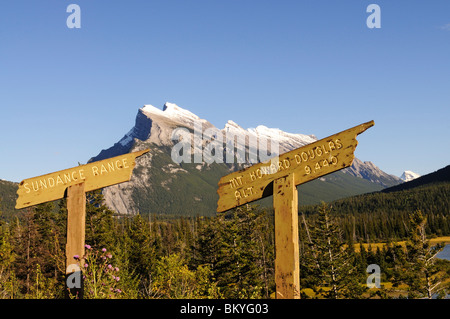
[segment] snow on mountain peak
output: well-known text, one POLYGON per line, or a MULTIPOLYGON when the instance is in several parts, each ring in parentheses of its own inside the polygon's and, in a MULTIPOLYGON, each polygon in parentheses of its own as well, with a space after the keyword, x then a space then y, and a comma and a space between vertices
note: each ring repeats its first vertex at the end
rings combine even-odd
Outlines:
POLYGON ((407 182, 415 179, 421 176, 421 175, 418 174, 407 170, 408 171, 404 171, 400 178, 404 181, 407 182))
POLYGON ((163 112, 167 115, 179 117, 184 117, 195 120, 199 120, 200 119, 198 116, 191 112, 187 110, 182 108, 175 104, 174 103, 166 102, 163 108, 163 112))
POLYGON ((187 110, 182 108, 175 104, 174 103, 166 102, 163 107, 163 111, 157 108, 152 105, 145 105, 141 109, 142 111, 147 113, 154 114, 167 117, 184 117, 192 119, 200 119, 198 116, 187 110))
POLYGON ((257 129, 252 129, 257 135, 271 138, 275 138, 279 141, 280 145, 285 145, 287 150, 297 147, 303 146, 311 143, 316 141, 318 139, 310 135, 290 133, 284 131, 277 128, 269 128, 263 125, 260 125, 255 128, 257 129))
POLYGON ((149 113, 162 113, 163 111, 157 108, 152 105, 148 104, 149 105, 145 105, 140 109, 144 112, 149 113))
MULTIPOLYGON (((277 128, 270 128, 263 125, 259 125, 255 128, 245 129, 232 120, 228 120, 223 131, 235 134, 245 134, 268 139, 273 139, 277 140, 280 146, 280 151, 285 152, 297 147, 303 146, 316 141, 317 139, 315 136, 311 135, 298 134, 288 133, 277 128)), ((155 115, 166 118, 179 124, 193 127, 194 121, 199 121, 210 124, 205 120, 201 119, 193 113, 180 107, 174 103, 166 102, 162 110, 157 108, 152 105, 145 105, 140 109, 149 118, 153 115, 155 115)))
POLYGON ((233 121, 229 119, 225 125, 224 129, 226 132, 231 130, 232 131, 237 131, 235 130, 241 131, 245 131, 242 127, 233 121))
POLYGON ((150 118, 152 115, 156 115, 178 123, 182 125, 193 126, 194 121, 200 121, 205 124, 208 121, 201 119, 196 115, 188 110, 184 109, 173 103, 167 102, 163 105, 163 110, 157 108, 152 105, 145 105, 141 109, 142 112, 146 114, 146 116, 150 118))

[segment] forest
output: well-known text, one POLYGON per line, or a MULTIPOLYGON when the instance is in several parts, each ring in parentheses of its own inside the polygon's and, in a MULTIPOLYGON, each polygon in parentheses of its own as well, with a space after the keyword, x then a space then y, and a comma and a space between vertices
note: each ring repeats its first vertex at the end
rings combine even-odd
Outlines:
MULTIPOLYGON (((189 298, 266 299, 275 297, 274 266, 275 254, 273 210, 253 205, 247 205, 212 217, 198 216, 191 217, 156 214, 140 214, 132 216, 119 216, 105 206, 101 191, 87 193, 85 256, 74 256, 75 262, 79 262, 83 273, 85 299, 158 299, 189 298)), ((300 266, 301 298, 357 299, 362 298, 444 298, 449 294, 450 274, 450 261, 434 258, 444 245, 430 245, 430 238, 450 235, 449 202, 450 184, 434 184, 430 186, 393 193, 374 193, 314 206, 301 206, 299 210, 300 266), (368 289, 368 266, 376 264, 381 268, 381 287, 368 289)), ((21 211, 14 216, 0 216, 0 299, 43 299, 66 298, 65 265, 66 204, 64 200, 38 205, 21 211)))

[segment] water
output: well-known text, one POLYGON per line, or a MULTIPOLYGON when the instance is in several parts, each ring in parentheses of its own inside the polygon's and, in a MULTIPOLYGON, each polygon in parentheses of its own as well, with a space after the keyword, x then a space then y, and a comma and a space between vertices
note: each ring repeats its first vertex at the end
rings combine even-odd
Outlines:
POLYGON ((436 258, 448 260, 450 260, 450 244, 447 244, 443 249, 443 250, 436 255, 436 258))

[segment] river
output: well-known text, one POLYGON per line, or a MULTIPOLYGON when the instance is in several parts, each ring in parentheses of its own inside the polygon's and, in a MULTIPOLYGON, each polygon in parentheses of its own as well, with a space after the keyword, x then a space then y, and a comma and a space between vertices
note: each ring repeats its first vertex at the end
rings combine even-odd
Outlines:
POLYGON ((442 251, 437 254, 436 258, 448 260, 450 260, 450 244, 447 244, 442 251))

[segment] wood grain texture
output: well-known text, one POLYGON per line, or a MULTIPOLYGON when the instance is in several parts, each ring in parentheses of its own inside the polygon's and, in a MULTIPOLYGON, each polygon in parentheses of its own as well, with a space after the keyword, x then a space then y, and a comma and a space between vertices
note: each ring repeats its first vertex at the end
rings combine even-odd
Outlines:
POLYGON ((273 186, 273 201, 275 217, 275 250, 276 254, 275 263, 275 272, 276 294, 276 299, 300 299, 300 293, 299 249, 298 220, 298 199, 295 183, 294 173, 287 176, 275 180, 273 186))
POLYGON ((346 130, 289 152, 283 154, 269 161, 256 164, 248 168, 223 176, 218 183, 218 192, 219 196, 217 212, 222 212, 259 199, 272 195, 271 192, 264 191, 267 186, 276 179, 295 172, 295 185, 301 184, 350 166, 354 158, 354 152, 358 143, 356 139, 357 135, 374 125, 373 120, 346 130))
POLYGON ((67 231, 66 254, 66 274, 71 273, 74 268, 69 266, 73 264, 77 264, 77 260, 73 259, 75 255, 79 256, 80 260, 80 268, 84 264, 82 260, 85 250, 84 251, 85 239, 85 229, 86 207, 86 196, 84 183, 69 186, 67 190, 67 209, 68 213, 67 220, 67 231))

